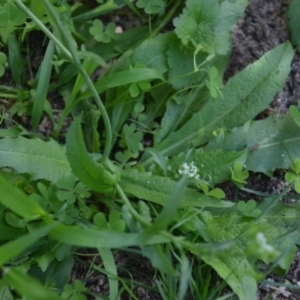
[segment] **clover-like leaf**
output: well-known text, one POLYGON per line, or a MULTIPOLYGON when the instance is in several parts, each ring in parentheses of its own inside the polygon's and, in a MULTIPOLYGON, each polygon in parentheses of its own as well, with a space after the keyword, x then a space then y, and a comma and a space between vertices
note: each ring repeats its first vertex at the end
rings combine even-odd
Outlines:
POLYGON ((220 90, 223 86, 223 82, 221 77, 219 76, 218 71, 216 67, 213 66, 208 69, 208 74, 209 80, 206 80, 206 85, 207 87, 210 91, 210 93, 213 98, 217 98, 219 92, 219 94, 221 94, 220 90))
POLYGON ((252 200, 246 201, 248 202, 240 201, 238 202, 237 207, 236 205, 238 211, 243 215, 248 217, 252 217, 254 218, 258 217, 261 213, 261 210, 256 208, 256 204, 255 200, 250 199, 252 200))
POLYGON ((231 167, 231 180, 240 188, 242 188, 244 183, 246 183, 245 179, 248 178, 249 174, 248 172, 249 171, 243 170, 243 165, 241 162, 237 161, 238 162, 235 162, 233 169, 231 167))
POLYGON ((119 35, 115 32, 116 28, 116 25, 113 23, 112 22, 107 25, 105 30, 104 31, 104 26, 101 20, 97 19, 93 21, 93 25, 90 27, 89 31, 93 36, 95 40, 99 42, 108 43, 113 39, 115 40, 119 38, 119 35))
POLYGON ((300 158, 296 158, 293 162, 293 163, 291 167, 291 168, 296 175, 299 175, 300 173, 300 158))
POLYGON ((287 172, 285 175, 285 180, 289 183, 293 183, 294 185, 294 187, 297 193, 300 193, 300 158, 296 158, 293 162, 291 168, 292 172, 287 172))
POLYGON ((143 8, 146 13, 149 14, 156 14, 160 13, 165 6, 166 5, 165 1, 161 0, 150 0, 152 1, 144 0, 138 0, 136 4, 137 7, 139 8, 143 8))
POLYGON ((291 115, 294 119, 294 120, 299 127, 300 125, 300 114, 299 109, 294 105, 292 105, 289 107, 289 111, 291 115))
POLYGON ((123 127, 123 138, 120 142, 120 146, 124 148, 128 148, 134 158, 135 157, 137 156, 139 151, 143 150, 143 145, 141 142, 143 139, 143 133, 139 131, 138 133, 136 130, 136 124, 132 124, 128 125, 126 123, 123 127))
POLYGON ((225 198, 225 194, 223 190, 219 188, 216 188, 212 190, 207 193, 206 194, 206 195, 211 196, 216 198, 221 199, 225 198))
POLYGON ((96 226, 102 229, 110 229, 120 231, 124 231, 126 226, 125 221, 121 219, 121 215, 119 212, 115 211, 111 211, 108 217, 108 222, 106 219, 105 215, 101 212, 96 213, 93 218, 93 221, 96 226))

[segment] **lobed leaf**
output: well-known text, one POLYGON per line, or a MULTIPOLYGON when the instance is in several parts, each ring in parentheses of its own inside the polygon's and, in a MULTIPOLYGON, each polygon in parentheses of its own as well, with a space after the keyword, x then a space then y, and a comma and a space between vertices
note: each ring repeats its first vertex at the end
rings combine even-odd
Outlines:
POLYGON ((230 49, 230 32, 237 21, 242 15, 248 3, 247 0, 226 1, 210 0, 188 0, 186 3, 186 7, 181 15, 174 19, 175 32, 185 46, 189 44, 195 48, 205 52, 225 55, 230 49))

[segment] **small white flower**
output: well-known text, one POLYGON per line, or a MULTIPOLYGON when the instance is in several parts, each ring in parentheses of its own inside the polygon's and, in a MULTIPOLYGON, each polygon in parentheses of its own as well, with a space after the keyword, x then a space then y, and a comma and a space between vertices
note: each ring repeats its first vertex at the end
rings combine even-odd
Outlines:
POLYGON ((262 232, 258 232, 256 235, 256 241, 260 246, 262 251, 263 250, 267 252, 272 252, 274 251, 274 247, 269 244, 268 243, 266 238, 262 232))
POLYGON ((186 163, 184 163, 178 171, 180 175, 187 175, 188 178, 194 178, 198 180, 200 179, 198 172, 198 168, 195 166, 194 162, 192 162, 188 164, 186 163))

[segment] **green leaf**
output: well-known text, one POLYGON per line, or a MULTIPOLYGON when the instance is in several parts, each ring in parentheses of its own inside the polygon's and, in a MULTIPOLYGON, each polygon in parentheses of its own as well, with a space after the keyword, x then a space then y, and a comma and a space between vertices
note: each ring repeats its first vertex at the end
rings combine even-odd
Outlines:
MULTIPOLYGON (((156 176, 152 175, 149 173, 143 173, 136 171, 123 171, 121 175, 121 179, 120 186, 127 194, 162 205, 165 205, 170 196, 174 190, 176 186, 176 182, 166 177, 156 176)), ((201 194, 197 191, 192 189, 186 188, 183 194, 182 201, 181 199, 180 207, 186 206, 205 207, 231 207, 233 203, 226 201, 222 201, 218 199, 201 194)))
POLYGON ((242 15, 248 3, 246 0, 226 1, 210 0, 188 0, 186 3, 186 7, 181 15, 174 19, 175 32, 184 45, 192 45, 193 47, 209 53, 215 53, 223 55, 227 53, 230 49, 230 32, 237 21, 242 15))
POLYGON ((0 77, 4 75, 5 71, 5 64, 7 60, 7 59, 6 55, 2 52, 0 52, 0 77))
POLYGON ((46 212, 33 200, 28 197, 20 190, 14 186, 1 176, 0 177, 0 191, 1 189, 0 198, 0 203, 11 210, 13 212, 27 220, 37 219, 45 215, 46 212))
POLYGON ((287 13, 288 23, 288 27, 291 33, 291 40, 293 44, 297 47, 298 52, 300 52, 300 26, 299 22, 300 8, 300 1, 298 0, 292 0, 289 4, 288 10, 287 13))
POLYGON ((250 200, 246 202, 242 201, 239 201, 237 205, 237 210, 243 214, 243 215, 248 217, 252 217, 256 218, 257 217, 261 214, 261 210, 260 209, 256 209, 256 204, 255 200, 250 200))
POLYGON ((275 169, 288 169, 292 166, 292 161, 300 156, 300 137, 299 126, 296 124, 291 116, 286 116, 279 118, 275 116, 271 116, 266 119, 247 123, 245 126, 237 128, 227 132, 221 132, 219 136, 208 145, 208 149, 222 149, 225 151, 241 150, 247 148, 249 149, 248 159, 245 163, 245 168, 252 171, 261 172, 271 176, 275 169))
MULTIPOLYGON (((144 80, 151 80, 158 79, 165 80, 161 72, 157 70, 153 69, 145 68, 134 68, 136 69, 127 70, 113 73, 105 77, 101 78, 96 81, 94 85, 96 89, 99 94, 105 91, 110 88, 116 87, 137 82, 144 80)), ((92 96, 90 91, 88 90, 81 94, 77 101, 92 96)))
POLYGON ((170 33, 159 34, 152 38, 146 39, 140 46, 136 47, 130 58, 131 65, 142 65, 147 68, 159 70, 163 75, 168 69, 166 54, 170 40, 174 33, 168 32, 170 33))
POLYGON ((45 288, 38 280, 30 276, 25 274, 17 268, 4 268, 4 278, 14 289, 20 293, 20 295, 24 295, 27 299, 38 300, 61 300, 63 299, 54 292, 49 289, 45 288))
POLYGON ((233 169, 231 169, 231 180, 240 188, 242 188, 244 183, 246 183, 245 179, 247 179, 249 175, 249 173, 245 170, 243 170, 244 167, 242 163, 238 161, 239 162, 235 162, 233 169))
MULTIPOLYGON (((169 69, 168 76, 168 80, 172 85, 174 89, 179 90, 184 88, 201 82, 206 76, 205 72, 199 70, 195 71, 194 60, 194 53, 193 49, 184 49, 177 38, 173 36, 173 37, 170 41, 168 49, 167 54, 169 69)), ((206 54, 198 53, 195 58, 197 63, 201 63, 206 59, 206 54)))
MULTIPOLYGON (((276 93, 280 91, 290 70, 290 64, 294 54, 290 43, 287 42, 278 46, 264 55, 261 59, 250 65, 228 81, 222 92, 224 96, 219 96, 212 101, 209 101, 200 111, 196 113, 178 130, 172 133, 155 147, 164 155, 169 156, 191 148, 193 146, 198 146, 207 142, 212 136, 214 130, 224 127, 229 129, 243 124, 247 121, 252 119, 260 112, 267 107, 272 100, 276 93)), ((152 159, 145 160, 146 155, 142 161, 144 166, 150 163, 152 159)))
POLYGON ((20 136, 16 138, 4 138, 0 140, 0 167, 8 167, 12 168, 19 173, 26 173, 30 175, 32 180, 45 179, 54 182, 63 177, 71 171, 70 167, 65 154, 64 148, 55 141, 51 139, 47 142, 40 139, 28 139, 20 136))
POLYGON ((166 2, 162 0, 150 0, 152 1, 144 0, 138 0, 136 4, 137 7, 139 8, 143 8, 147 14, 157 14, 161 12, 166 5, 166 2))
POLYGON ((51 39, 50 41, 47 48, 47 49, 40 67, 40 69, 37 86, 37 91, 36 93, 32 110, 32 125, 35 131, 36 130, 40 121, 45 104, 45 102, 47 94, 49 88, 51 72, 52 72, 52 61, 55 47, 54 43, 51 39))
POLYGON ((157 217, 151 227, 151 229, 163 229, 167 227, 172 221, 174 221, 177 210, 180 205, 181 200, 182 201, 187 183, 187 178, 183 177, 176 185, 172 193, 167 200, 162 210, 157 217))
POLYGON ((132 246, 141 246, 158 244, 163 243, 170 242, 170 238, 164 236, 159 234, 135 233, 125 233, 118 231, 109 230, 103 229, 103 230, 87 228, 85 229, 80 228, 77 226, 69 226, 61 224, 55 227, 49 234, 52 238, 58 241, 76 246, 82 247, 95 248, 114 248, 132 246))
POLYGON ((300 114, 299 110, 295 105, 291 105, 289 108, 289 111, 291 115, 294 119, 297 125, 300 126, 300 114))
MULTIPOLYGON (((203 149, 197 149, 192 152, 188 160, 191 162, 193 161, 198 169, 198 173, 201 179, 208 182, 209 184, 214 185, 230 178, 230 169, 236 161, 245 162, 247 158, 247 153, 244 151, 239 152, 235 151, 226 152, 221 150, 211 150, 203 151, 203 149)), ((185 161, 186 155, 183 153, 172 157, 169 159, 168 166, 169 164, 168 176, 175 178, 178 176, 178 171, 185 161)))
POLYGON ((293 162, 291 167, 293 171, 296 175, 299 175, 300 173, 300 158, 296 158, 293 162))
POLYGON ((95 191, 102 192, 111 192, 114 190, 115 186, 119 179, 119 175, 117 169, 113 164, 108 162, 109 168, 113 169, 115 173, 111 173, 104 165, 97 163, 87 151, 84 143, 84 139, 80 123, 81 118, 77 117, 73 122, 68 132, 67 137, 67 156, 71 166, 72 170, 77 177, 87 186, 95 191))
MULTIPOLYGON (((241 300, 253 300, 256 296, 257 286, 255 278, 255 273, 250 263, 247 259, 243 247, 243 241, 239 241, 239 243, 235 243, 222 250, 220 254, 216 253, 212 254, 203 254, 199 255, 207 264, 212 266, 227 283, 241 300)), ((208 212, 201 213, 205 226, 205 230, 212 240, 216 242, 229 242, 239 238, 239 236, 245 229, 249 227, 249 222, 242 222, 242 217, 231 214, 230 216, 226 215, 216 218, 208 212)))
POLYGON ((51 224, 46 226, 45 225, 38 229, 33 231, 33 232, 23 235, 23 236, 16 239, 5 244, 0 247, 0 266, 2 266, 7 263, 12 259, 16 258, 19 255, 25 250, 31 246, 44 236, 52 229, 55 224, 51 224))

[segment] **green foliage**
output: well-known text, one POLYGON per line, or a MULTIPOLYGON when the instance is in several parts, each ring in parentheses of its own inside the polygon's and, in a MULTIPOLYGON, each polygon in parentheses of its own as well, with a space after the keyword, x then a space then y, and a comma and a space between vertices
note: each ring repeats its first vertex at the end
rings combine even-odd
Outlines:
POLYGON ((287 172, 285 175, 285 180, 289 183, 293 183, 294 185, 294 187, 297 193, 300 193, 300 159, 298 158, 296 158, 293 162, 291 166, 291 172, 287 172))
POLYGON ((289 107, 289 111, 291 115, 294 119, 294 120, 299 127, 300 125, 300 114, 299 109, 294 105, 292 105, 289 107))
POLYGON ((166 1, 162 0, 154 0, 150 2, 145 0, 138 0, 136 4, 137 7, 139 8, 143 8, 147 14, 157 14, 161 12, 165 7, 166 3, 166 1))
MULTIPOLYGON (((120 251, 134 251, 136 256, 147 257, 155 271, 151 287, 165 299, 217 299, 227 285, 240 300, 254 300, 259 282, 272 270, 281 276, 287 273, 299 243, 299 210, 298 195, 287 205, 281 200, 292 185, 300 193, 300 115, 297 106, 290 106, 290 115, 271 116, 263 120, 252 120, 267 107, 282 87, 289 73, 294 52, 288 41, 276 47, 233 77, 223 87, 223 78, 230 52, 230 33, 237 20, 241 17, 247 4, 247 0, 188 0, 184 3, 179 0, 98 1, 92 10, 79 3, 60 0, 1 0, 0 36, 8 48, 7 57, 0 53, 0 76, 9 67, 0 90, 5 109, 1 111, 0 150, 0 263, 3 273, 0 282, 0 297, 7 299, 84 299, 104 296, 90 292, 91 279, 106 275, 109 285, 109 299, 123 298, 125 290, 134 300, 134 290, 119 270, 117 256, 120 251), (250 198, 232 201, 225 198, 231 185, 223 182, 233 181, 235 191, 243 188, 250 171, 271 175, 275 169, 287 169, 285 178, 290 185, 279 195, 264 196, 260 191, 262 201, 258 203, 250 198), (33 35, 38 31, 48 44, 38 73, 22 58, 29 56, 26 41, 31 30, 33 35), (116 34, 116 24, 107 22, 111 16, 117 16, 120 8, 127 14, 131 9, 141 26, 116 34), (50 139, 37 134, 42 127, 40 119, 48 117, 54 130, 50 139), (80 274, 80 280, 73 274, 80 263, 86 264, 87 274, 80 274), (259 265, 263 262, 268 270, 263 274, 259 265), (173 22, 175 29, 164 26, 173 22), (26 117, 30 122, 20 125, 26 117)), ((293 43, 297 46, 295 8, 296 1, 292 1, 288 13, 293 43)), ((138 287, 138 278, 131 281, 138 287)))
POLYGON ((48 142, 38 139, 28 139, 20 136, 16 138, 5 138, 1 140, 0 147, 0 167, 8 167, 12 168, 19 173, 26 173, 31 175, 32 180, 41 179, 45 179, 54 182, 68 174, 71 170, 62 146, 52 139, 48 142))
POLYGON ((245 179, 247 179, 249 175, 249 174, 247 171, 243 170, 243 164, 240 162, 236 162, 231 170, 231 180, 240 188, 242 188, 245 183, 246 183, 245 179))
POLYGON ((246 202, 240 200, 237 205, 237 210, 243 215, 247 217, 251 217, 256 218, 260 215, 261 212, 262 211, 256 208, 256 204, 255 200, 252 200, 252 199, 246 202))
POLYGON ((93 21, 93 25, 94 26, 90 27, 89 32, 93 35, 94 39, 98 42, 108 43, 112 41, 113 39, 115 40, 119 38, 119 36, 116 32, 115 34, 116 26, 114 23, 110 23, 106 26, 105 31, 103 24, 101 20, 96 19, 96 20, 93 21))
POLYGON ((5 64, 7 60, 7 58, 5 54, 1 52, 0 53, 0 77, 4 75, 5 71, 5 64))
POLYGON ((181 15, 174 19, 175 32, 183 44, 192 46, 196 49, 201 51, 223 55, 227 53, 230 49, 230 32, 237 21, 242 15, 247 4, 246 0, 227 1, 229 0, 222 1, 214 0, 213 1, 205 0, 200 1, 194 0, 188 0, 186 3, 186 7, 181 15))
POLYGON ((294 46, 295 45, 297 48, 298 52, 300 52, 300 33, 299 35, 300 26, 298 20, 300 12, 300 1, 298 0, 292 0, 290 4, 289 5, 287 13, 288 22, 288 26, 291 33, 291 40, 294 46))
POLYGON ((17 7, 15 5, 12 1, 2 1, 2 3, 0 3, 1 7, 0 14, 0 35, 3 42, 6 43, 8 38, 9 34, 14 31, 15 27, 18 26, 22 25, 25 21, 26 19, 26 15, 17 7))

